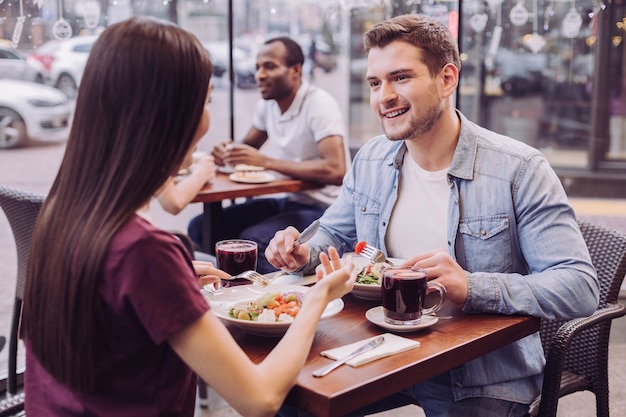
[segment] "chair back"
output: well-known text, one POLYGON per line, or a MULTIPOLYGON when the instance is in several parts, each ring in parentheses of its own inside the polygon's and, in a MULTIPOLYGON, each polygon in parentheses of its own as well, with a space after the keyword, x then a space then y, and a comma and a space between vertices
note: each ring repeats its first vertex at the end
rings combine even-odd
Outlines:
MULTIPOLYGON (((626 274, 626 235, 616 230, 610 229, 601 225, 595 224, 589 222, 579 221, 579 226, 584 239, 590 253, 592 263, 596 269, 600 287, 599 308, 605 308, 608 304, 617 302, 621 285, 626 274)), ((548 355, 550 343, 557 330, 568 320, 542 320, 540 334, 545 354, 548 355)), ((589 364, 589 357, 576 358, 567 358, 564 369, 577 373, 582 369, 586 368, 585 363, 589 364)), ((579 348, 573 346, 569 348, 574 352, 579 352, 579 348)))
POLYGON ((21 316, 27 265, 30 251, 31 240, 36 220, 45 197, 14 189, 0 184, 0 205, 7 218, 13 233, 17 251, 17 268, 16 287, 9 345, 9 350, 7 386, 7 391, 13 395, 17 393, 17 358, 18 332, 21 316))
POLYGON ((543 348, 548 361, 545 373, 541 408, 538 415, 555 415, 558 397, 582 390, 590 390, 595 394, 599 410, 608 410, 608 345, 612 318, 624 316, 623 307, 617 303, 620 289, 626 273, 626 234, 597 224, 580 221, 579 226, 591 256, 592 263, 596 269, 600 287, 599 307, 596 313, 603 309, 615 311, 605 313, 609 318, 592 322, 592 317, 579 320, 542 320, 540 331, 543 348), (565 334, 561 330, 559 340, 555 337, 558 330, 569 321, 565 334), (556 393, 546 393, 547 386, 557 386, 556 393), (553 357, 549 355, 551 343, 557 354, 553 357), (563 344, 566 339, 568 345, 563 344), (565 356, 561 357, 563 351, 565 356))

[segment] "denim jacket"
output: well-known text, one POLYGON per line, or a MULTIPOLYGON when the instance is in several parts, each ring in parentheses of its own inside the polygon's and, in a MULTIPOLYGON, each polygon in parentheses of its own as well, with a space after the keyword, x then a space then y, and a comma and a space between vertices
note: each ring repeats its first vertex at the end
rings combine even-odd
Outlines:
MULTIPOLYGON (((462 311, 469 313, 523 314, 549 319, 569 319, 591 314, 598 307, 599 287, 595 270, 565 193, 557 176, 540 152, 520 142, 485 129, 471 122, 459 112, 461 123, 460 137, 448 172, 449 197, 447 236, 449 253, 466 271, 468 282, 468 296, 462 311)), ((351 251, 357 241, 365 241, 385 251, 385 236, 392 211, 397 198, 400 170, 407 148, 403 141, 390 141, 382 135, 371 139, 356 155, 351 169, 345 176, 341 194, 321 218, 321 231, 310 241, 311 261, 303 270, 310 272, 317 262, 319 252, 332 245, 342 252, 351 251)), ((471 361, 451 372, 456 399, 482 396, 529 404, 540 393, 545 361, 539 335, 535 334, 471 361)))

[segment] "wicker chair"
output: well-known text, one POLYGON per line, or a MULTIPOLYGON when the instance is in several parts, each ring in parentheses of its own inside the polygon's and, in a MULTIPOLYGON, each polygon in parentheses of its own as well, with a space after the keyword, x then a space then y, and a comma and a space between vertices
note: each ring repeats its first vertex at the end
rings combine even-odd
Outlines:
MULTIPOLYGON (((6 399, 0 401, 0 417, 10 416, 24 409, 24 393, 17 393, 18 384, 23 378, 23 374, 17 372, 18 327, 20 323, 28 258, 32 234, 37 217, 45 197, 20 191, 0 184, 0 205, 8 219, 15 238, 18 255, 18 266, 13 314, 9 347, 9 370, 6 384, 8 395, 6 399)), ((190 238, 184 233, 172 231, 173 235, 180 239, 193 259, 194 255, 193 245, 190 238)), ((206 384, 199 379, 198 390, 201 406, 206 409, 208 393, 206 384)))
MULTIPOLYGON (((198 378, 197 389, 197 393, 200 407, 204 409, 208 409, 208 387, 206 383, 200 378, 198 378)), ((192 259, 195 259, 195 252, 194 245, 190 237, 186 234, 182 232, 173 230, 175 231, 169 231, 181 241, 187 250, 192 259)))
POLYGON ((12 415, 24 409, 24 393, 18 393, 18 386, 23 378, 23 373, 17 371, 18 337, 18 330, 21 317, 24 288, 31 239, 36 219, 44 200, 43 196, 28 193, 0 185, 0 206, 6 215, 14 236, 17 252, 17 267, 16 288, 14 300, 13 313, 9 341, 7 389, 7 397, 0 402, 0 416, 12 415))
POLYGON ((626 307, 617 302, 620 288, 626 272, 626 234, 602 226, 584 222, 579 222, 580 229, 591 254, 592 263, 596 267, 600 286, 600 301, 598 310, 590 316, 567 321, 561 320, 542 321, 540 332, 543 346, 547 359, 541 396, 530 405, 529 416, 552 417, 556 416, 559 398, 578 391, 592 391, 596 397, 596 411, 598 417, 609 417, 608 354, 610 328, 613 319, 626 315, 626 307))

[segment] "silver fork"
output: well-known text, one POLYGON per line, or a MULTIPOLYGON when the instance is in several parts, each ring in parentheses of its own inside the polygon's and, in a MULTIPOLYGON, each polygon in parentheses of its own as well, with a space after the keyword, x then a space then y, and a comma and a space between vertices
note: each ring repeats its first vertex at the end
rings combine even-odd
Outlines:
POLYGON ((359 255, 361 255, 369 258, 371 263, 386 263, 391 266, 395 265, 390 261, 389 261, 381 250, 370 245, 366 244, 359 255))
POLYGON ((249 280, 258 284, 264 287, 268 285, 270 281, 265 277, 261 274, 256 271, 250 270, 241 273, 237 275, 224 279, 230 281, 230 280, 241 279, 241 278, 249 280))
POLYGON ((271 282, 281 276, 288 274, 288 272, 280 271, 274 274, 271 278, 267 278, 267 277, 257 272, 258 271, 249 270, 241 273, 235 276, 225 279, 230 281, 231 280, 242 278, 252 281, 264 287, 268 286, 271 282))

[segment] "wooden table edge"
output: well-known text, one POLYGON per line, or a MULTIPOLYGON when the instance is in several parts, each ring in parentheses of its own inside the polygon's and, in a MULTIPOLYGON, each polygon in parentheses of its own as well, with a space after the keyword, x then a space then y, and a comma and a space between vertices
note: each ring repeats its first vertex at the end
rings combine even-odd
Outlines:
MULTIPOLYGON (((379 375, 375 378, 383 382, 384 389, 371 387, 371 378, 363 379, 362 388, 336 392, 331 396, 326 396, 298 384, 291 390, 285 402, 317 417, 339 417, 382 399, 415 384, 414 373, 419 372, 422 381, 440 374, 442 370, 433 368, 432 362, 442 360, 442 355, 448 366, 448 370, 455 368, 490 351, 495 350, 538 331, 540 323, 540 318, 525 316, 502 316, 506 317, 516 317, 520 319, 517 323, 493 333, 478 341, 469 341, 461 347, 444 352, 414 363, 405 365, 394 371, 379 375), (476 344, 485 345, 485 350, 476 349, 476 344), (347 403, 359 404, 357 407, 344 406, 347 403)), ((304 372, 309 371, 305 366, 304 372)))
POLYGON ((265 183, 243 183, 235 182, 229 179, 227 174, 218 173, 212 183, 208 184, 201 190, 191 202, 214 203, 241 197, 245 198, 269 194, 289 192, 298 192, 321 188, 322 185, 312 182, 289 178, 281 178, 265 183))

